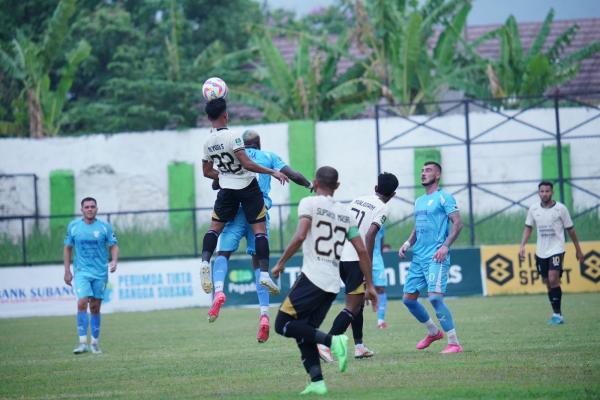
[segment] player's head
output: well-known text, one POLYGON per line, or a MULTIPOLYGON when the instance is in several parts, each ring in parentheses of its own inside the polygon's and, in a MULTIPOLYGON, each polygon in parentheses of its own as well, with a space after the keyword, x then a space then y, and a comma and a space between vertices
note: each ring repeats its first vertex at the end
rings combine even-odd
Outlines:
POLYGON ((81 211, 84 216, 85 220, 92 220, 96 217, 97 211, 97 200, 91 197, 87 197, 81 200, 81 211))
POLYGON ((336 169, 332 167, 328 166, 324 166, 319 168, 316 172, 314 185, 317 192, 321 191, 331 194, 339 187, 338 177, 338 173, 336 169))
POLYGON ((543 203, 547 203, 551 201, 552 200, 553 190, 553 183, 549 181, 543 181, 539 183, 538 188, 538 193, 540 198, 543 203))
POLYGON ((378 182, 375 188, 375 192, 382 196, 382 201, 387 202, 395 195, 395 191, 398 186, 398 180, 395 175, 391 173, 383 172, 378 177, 378 182))
POLYGON ((249 129, 242 134, 242 138, 246 147, 250 147, 260 149, 261 147, 260 138, 259 133, 253 130, 249 129))
POLYGON ((441 165, 435 161, 426 161, 423 166, 421 173, 421 182, 423 186, 429 186, 440 181, 442 170, 441 165))
POLYGON ((207 102, 205 106, 205 111, 209 120, 214 124, 219 122, 226 124, 228 119, 227 106, 226 102, 224 98, 218 98, 207 102))

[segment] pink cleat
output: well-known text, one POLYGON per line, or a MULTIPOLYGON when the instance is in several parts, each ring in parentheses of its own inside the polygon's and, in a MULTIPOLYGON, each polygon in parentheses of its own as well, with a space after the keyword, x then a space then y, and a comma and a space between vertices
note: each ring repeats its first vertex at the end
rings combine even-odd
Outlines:
POLYGON ((388 327, 387 323, 385 322, 382 322, 378 323, 377 327, 380 329, 387 329, 388 327))
POLYGON ((269 316, 265 314, 260 316, 259 329, 256 337, 258 342, 261 343, 265 343, 269 338, 269 331, 270 329, 269 316))
POLYGON ((422 340, 417 343, 416 348, 420 350, 422 350, 428 347, 434 342, 443 338, 444 334, 442 330, 439 330, 437 334, 432 336, 428 335, 422 340))
POLYGON ((215 293, 212 305, 208 313, 208 321, 211 323, 215 321, 218 318, 221 306, 226 302, 226 297, 224 293, 222 292, 218 292, 216 293, 215 293))
POLYGON ((449 344, 439 353, 443 354, 460 353, 464 352, 463 351, 463 347, 458 344, 449 344))

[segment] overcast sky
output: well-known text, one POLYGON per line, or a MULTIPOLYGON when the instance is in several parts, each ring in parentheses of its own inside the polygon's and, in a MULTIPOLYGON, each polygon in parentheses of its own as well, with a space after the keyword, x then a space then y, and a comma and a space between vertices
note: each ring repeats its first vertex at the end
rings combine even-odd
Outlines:
MULTIPOLYGON (((519 22, 531 22, 542 21, 551 7, 555 9, 555 19, 571 19, 600 17, 600 0, 474 0, 468 23, 475 25, 503 23, 511 13, 515 16, 519 22)), ((283 8, 295 11, 297 15, 303 15, 308 13, 312 10, 331 5, 337 4, 337 0, 257 0, 271 8, 283 8)))

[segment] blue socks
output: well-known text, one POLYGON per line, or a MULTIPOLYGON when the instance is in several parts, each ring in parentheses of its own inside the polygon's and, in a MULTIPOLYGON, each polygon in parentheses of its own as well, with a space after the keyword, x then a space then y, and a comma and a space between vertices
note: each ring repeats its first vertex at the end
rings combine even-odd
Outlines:
POLYGON ((444 331, 447 332, 454 329, 454 324, 452 315, 450 311, 444 303, 443 296, 437 295, 430 295, 429 299, 434 309, 435 309, 436 315, 444 331))
POLYGON ((91 314, 91 320, 90 318, 91 326, 91 335, 93 340, 98 340, 100 334, 101 316, 99 313, 97 314, 91 314))
POLYGON ((416 299, 410 299, 406 298, 403 298, 403 302, 408 309, 419 322, 423 323, 427 322, 430 318, 428 313, 424 306, 416 299))
POLYGON ((86 338, 87 336, 88 324, 88 314, 86 310, 86 312, 82 312, 78 311, 77 314, 77 325, 78 335, 80 338, 85 336, 86 338))
POLYGON ((384 291, 384 293, 379 293, 378 296, 378 309, 377 311, 378 319, 383 321, 385 318, 385 314, 387 306, 387 295, 384 291))
POLYGON ((225 278, 228 270, 228 261, 226 257, 222 256, 217 256, 214 262, 213 269, 213 280, 215 292, 223 291, 225 278))
POLYGON ((261 269, 254 269, 256 288, 259 305, 261 310, 261 314, 264 314, 265 308, 268 312, 270 298, 268 289, 260 284, 261 269))

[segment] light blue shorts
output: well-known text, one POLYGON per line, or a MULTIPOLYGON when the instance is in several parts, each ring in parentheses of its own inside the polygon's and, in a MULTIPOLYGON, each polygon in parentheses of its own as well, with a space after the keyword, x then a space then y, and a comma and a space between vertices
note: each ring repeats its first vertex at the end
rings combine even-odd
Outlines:
POLYGON ((73 280, 74 290, 77 297, 79 299, 87 297, 91 297, 99 299, 103 299, 106 286, 107 282, 106 278, 102 279, 98 279, 89 277, 84 275, 76 274, 73 280))
MULTIPOLYGON (((255 236, 249 223, 248 223, 242 210, 240 208, 233 221, 227 222, 220 236, 219 241, 218 251, 234 252, 238 249, 241 239, 245 237, 247 242, 247 248, 246 253, 250 255, 255 255, 255 236)), ((266 213, 266 224, 267 238, 269 238, 270 220, 268 212, 266 213)))
POLYGON ((374 286, 382 287, 386 287, 387 285, 387 278, 384 267, 380 268, 374 268, 372 272, 372 274, 373 282, 374 286))
POLYGON ((404 294, 413 294, 417 292, 421 294, 432 293, 441 293, 445 295, 448 277, 448 271, 450 266, 450 262, 447 258, 443 263, 438 263, 432 260, 423 262, 414 261, 410 264, 404 288, 404 294))

